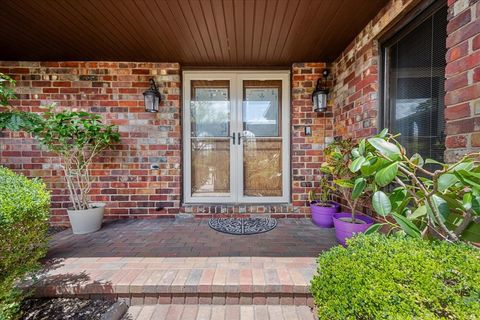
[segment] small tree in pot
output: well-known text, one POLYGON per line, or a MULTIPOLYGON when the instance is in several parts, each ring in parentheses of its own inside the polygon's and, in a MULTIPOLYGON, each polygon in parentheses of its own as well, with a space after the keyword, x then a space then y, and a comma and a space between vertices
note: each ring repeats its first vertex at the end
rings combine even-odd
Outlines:
POLYGON ((50 151, 60 157, 71 201, 72 207, 68 212, 72 226, 73 232, 78 234, 93 232, 99 229, 103 220, 104 204, 90 204, 89 199, 89 193, 91 186, 90 167, 96 156, 116 143, 120 141, 120 136, 115 126, 103 124, 99 115, 86 112, 65 110, 56 113, 54 104, 44 107, 46 111, 40 114, 18 110, 10 105, 9 101, 15 98, 13 88, 16 82, 9 77, 0 73, 0 105, 5 108, 0 114, 0 130, 6 129, 14 131, 22 130, 30 133, 43 145, 50 151))
POLYGON ((354 142, 350 139, 344 139, 346 140, 336 141, 331 144, 323 151, 326 159, 321 168, 322 172, 331 175, 339 193, 347 203, 351 213, 341 212, 333 215, 333 220, 337 239, 341 244, 346 245, 346 239, 352 237, 354 233, 364 232, 373 224, 373 220, 367 216, 358 214, 358 207, 361 200, 366 199, 370 189, 370 183, 356 171, 350 170, 357 165, 354 160, 354 154, 364 145, 357 148, 354 142))
POLYGON ((96 156, 116 143, 120 141, 120 136, 115 126, 103 124, 99 115, 81 111, 64 110, 59 112, 55 112, 55 105, 49 105, 43 115, 42 120, 33 127, 32 133, 41 144, 61 158, 61 164, 64 171, 67 186, 73 207, 68 212, 73 231, 79 234, 93 232, 100 228, 103 218, 104 204, 94 204, 89 202, 89 193, 92 181, 90 174, 90 167, 96 156))
POLYGON ((317 194, 316 190, 311 190, 308 194, 308 198, 312 217, 312 221, 318 226, 324 228, 329 228, 333 227, 333 214, 339 212, 340 208, 339 204, 332 202, 330 198, 331 194, 335 192, 335 188, 331 184, 326 175, 323 175, 320 180, 319 192, 317 194))

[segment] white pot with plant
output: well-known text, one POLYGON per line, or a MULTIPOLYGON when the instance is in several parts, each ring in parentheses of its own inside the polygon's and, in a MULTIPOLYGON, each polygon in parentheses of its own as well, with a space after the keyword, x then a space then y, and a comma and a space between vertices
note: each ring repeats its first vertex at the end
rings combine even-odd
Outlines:
POLYGON ((99 115, 81 111, 64 110, 59 112, 55 112, 55 105, 47 106, 43 116, 32 128, 33 135, 50 151, 57 155, 61 160, 61 165, 64 172, 67 187, 72 205, 67 211, 74 234, 82 234, 94 232, 100 229, 102 225, 105 203, 91 203, 89 197, 92 181, 90 173, 90 168, 96 157, 115 143, 120 142, 120 136, 115 126, 103 124, 99 115))

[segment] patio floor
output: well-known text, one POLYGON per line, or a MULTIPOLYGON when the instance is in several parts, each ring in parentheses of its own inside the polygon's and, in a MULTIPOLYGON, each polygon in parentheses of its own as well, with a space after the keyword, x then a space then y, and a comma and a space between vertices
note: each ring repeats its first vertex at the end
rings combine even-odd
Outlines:
MULTIPOLYGON (((207 219, 168 220, 159 219, 155 220, 127 220, 106 223, 100 231, 87 235, 73 235, 70 229, 53 235, 43 273, 35 288, 37 296, 46 297, 64 296, 95 297, 124 300, 129 305, 171 305, 172 307, 131 308, 130 312, 140 314, 154 312, 177 312, 178 307, 189 314, 205 305, 222 305, 228 308, 212 308, 201 311, 214 314, 228 310, 239 310, 237 305, 262 306, 314 306, 308 289, 310 281, 315 271, 315 260, 319 253, 336 244, 333 229, 320 229, 307 219, 280 219, 276 228, 269 232, 257 235, 239 236, 223 234, 210 229, 207 219), (197 305, 192 308, 186 305, 197 305)), ((257 308, 262 312, 304 313, 308 308, 257 308)), ((242 308, 248 313, 256 309, 242 308)))
POLYGON ((321 251, 325 250, 337 244, 333 229, 321 229, 316 226, 308 219, 279 219, 277 227, 270 232, 254 235, 237 236, 220 233, 209 228, 207 219, 187 219, 183 220, 165 219, 153 220, 121 220, 105 224, 101 230, 92 234, 84 235, 73 235, 71 229, 55 234, 51 242, 47 258, 86 257, 226 257, 238 256, 279 257, 317 257, 321 251))

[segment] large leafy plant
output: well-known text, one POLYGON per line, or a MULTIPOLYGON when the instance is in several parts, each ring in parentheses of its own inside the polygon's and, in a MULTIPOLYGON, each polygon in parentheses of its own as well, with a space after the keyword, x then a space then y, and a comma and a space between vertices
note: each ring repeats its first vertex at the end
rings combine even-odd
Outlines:
POLYGON ((0 130, 7 129, 15 131, 22 130, 30 131, 41 120, 39 115, 34 113, 21 111, 14 108, 10 103, 11 100, 16 98, 14 91, 14 87, 16 83, 12 78, 0 72, 0 108, 0 130))
POLYGON ((16 82, 4 74, 0 74, 0 103, 5 109, 0 115, 0 130, 7 129, 15 131, 22 130, 29 132, 46 148, 60 157, 73 207, 76 211, 90 208, 88 195, 91 187, 90 167, 96 156, 120 140, 120 136, 115 126, 103 124, 100 116, 89 112, 65 110, 57 111, 55 104, 45 106, 43 114, 39 114, 18 110, 10 105, 9 101, 14 98, 13 87, 16 82))
POLYGON ((431 159, 424 159, 418 154, 409 157, 403 146, 396 140, 396 136, 389 134, 385 129, 379 134, 370 138, 361 140, 356 148, 352 151, 353 160, 350 168, 353 173, 360 174, 374 192, 372 196, 372 205, 380 219, 380 223, 375 224, 370 231, 376 230, 385 225, 391 226, 390 230, 395 230, 397 225, 407 234, 414 237, 435 237, 454 242, 461 240, 479 242, 480 238, 480 180, 480 152, 467 155, 455 163, 449 164, 440 163, 431 159))
POLYGON ((43 114, 42 121, 33 128, 33 134, 41 144, 45 146, 60 157, 72 203, 75 210, 89 209, 89 200, 88 196, 91 186, 90 167, 96 156, 116 143, 121 139, 115 126, 103 124, 99 115, 81 111, 75 111, 65 110, 58 112, 55 111, 55 105, 49 105, 43 114))
POLYGON ((325 161, 321 167, 321 171, 331 176, 336 187, 337 193, 346 201, 351 212, 351 219, 353 223, 355 220, 355 216, 357 212, 359 204, 366 198, 370 190, 368 182, 357 170, 351 170, 352 166, 356 166, 355 160, 356 144, 350 139, 346 139, 344 140, 336 141, 329 145, 324 151, 325 161))

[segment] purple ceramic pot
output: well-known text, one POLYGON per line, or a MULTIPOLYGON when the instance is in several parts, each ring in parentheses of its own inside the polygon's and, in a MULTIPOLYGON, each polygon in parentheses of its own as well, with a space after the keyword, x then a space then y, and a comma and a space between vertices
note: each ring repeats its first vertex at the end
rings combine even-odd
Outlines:
POLYGON ((340 220, 343 218, 351 218, 351 213, 340 212, 342 213, 337 213, 333 215, 333 221, 335 228, 336 240, 344 246, 346 246, 346 239, 350 238, 356 233, 362 233, 366 231, 374 222, 370 217, 364 215, 356 214, 355 218, 366 223, 354 223, 347 221, 340 220))
POLYGON ((341 206, 338 202, 333 201, 329 201, 330 204, 334 205, 337 210, 336 212, 340 212, 341 206))
POLYGON ((328 203, 332 206, 322 206, 316 205, 319 201, 312 201, 310 204, 312 220, 317 226, 324 228, 329 228, 333 227, 333 221, 332 219, 333 215, 339 211, 339 207, 334 204, 328 203))

